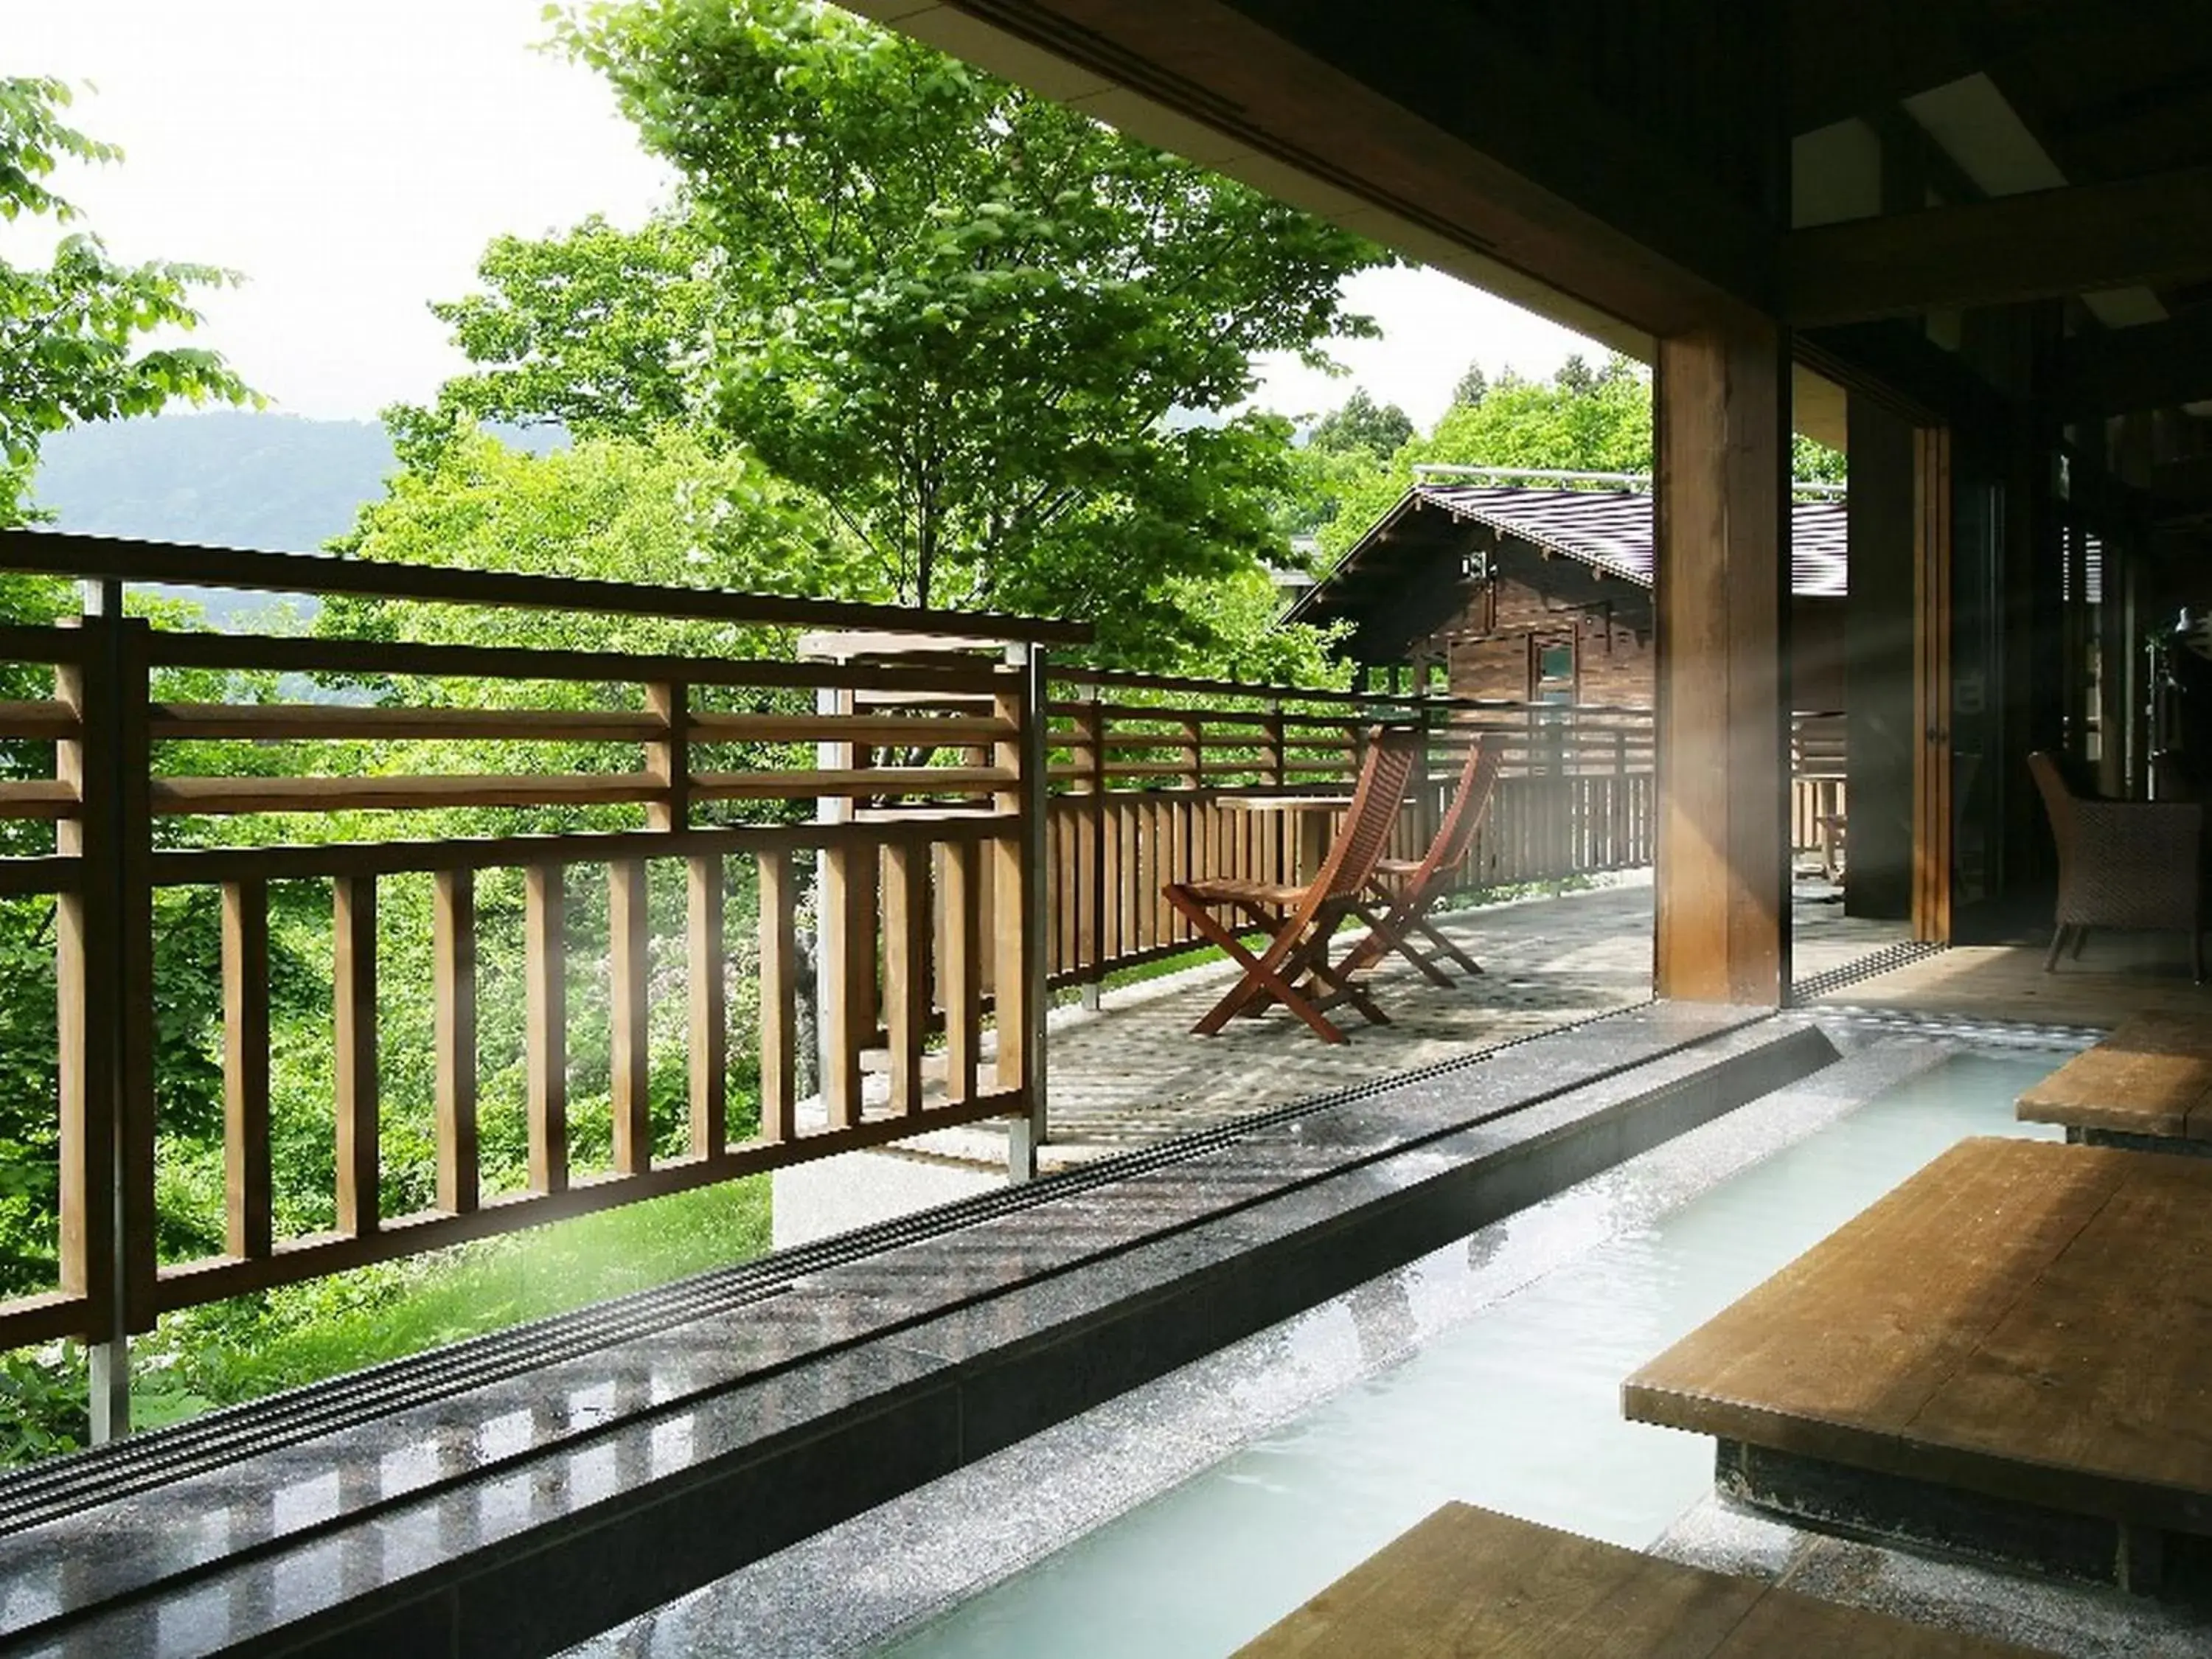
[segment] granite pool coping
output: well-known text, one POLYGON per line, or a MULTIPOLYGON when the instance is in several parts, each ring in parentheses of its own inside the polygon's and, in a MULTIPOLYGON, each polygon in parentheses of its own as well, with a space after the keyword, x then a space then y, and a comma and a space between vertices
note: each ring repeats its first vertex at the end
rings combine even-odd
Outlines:
POLYGON ((9 1653, 545 1652, 586 1636, 1135 1386, 1819 1066, 1836 1051, 1808 1016, 1655 1003, 1303 1115, 1273 1118, 1108 1184, 1037 1182, 1024 1206, 789 1279, 736 1305, 0 1535, 0 1642, 9 1653))

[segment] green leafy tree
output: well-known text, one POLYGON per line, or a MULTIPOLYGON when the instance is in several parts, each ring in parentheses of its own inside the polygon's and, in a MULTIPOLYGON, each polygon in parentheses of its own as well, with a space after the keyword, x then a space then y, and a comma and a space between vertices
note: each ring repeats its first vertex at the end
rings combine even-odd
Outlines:
POLYGON ((1847 457, 1841 452, 1802 434, 1792 436, 1792 479, 1801 483, 1845 483, 1848 480, 1847 457))
POLYGON ((1413 422, 1397 404, 1377 405, 1364 388, 1355 390, 1341 407, 1323 416, 1315 426, 1308 441, 1312 447, 1324 450, 1364 449, 1379 459, 1387 459, 1416 434, 1413 422))
POLYGON ((1489 388, 1487 379, 1480 362, 1471 363, 1455 386, 1453 401, 1455 405, 1478 406, 1485 400, 1489 388))
MULTIPOLYGON (((29 515, 28 484, 42 437, 76 422, 153 413, 175 399, 246 404, 254 396, 215 352, 189 348, 145 345, 145 337, 167 330, 190 330, 202 320, 189 298, 193 289, 233 282, 231 275, 210 266, 169 262, 119 263, 89 231, 64 234, 44 268, 0 262, 0 526, 21 523, 29 515)), ((0 77, 0 219, 14 222, 26 216, 65 228, 81 218, 77 209, 47 182, 64 161, 113 162, 122 152, 70 126, 60 115, 73 98, 66 82, 48 77, 0 77)))
MULTIPOLYGON (((549 242, 496 244, 481 270, 485 291, 442 310, 478 371, 446 388, 443 411, 514 420, 559 420, 587 436, 678 418, 817 494, 874 565, 876 587, 914 604, 1048 611, 1098 621, 1102 657, 1165 665, 1205 647, 1207 608, 1189 606, 1189 579, 1237 578, 1280 549, 1267 499, 1285 483, 1288 434, 1279 422, 1232 412, 1253 387, 1253 354, 1287 349, 1317 360, 1319 341, 1375 332, 1339 298, 1343 277, 1389 258, 1365 240, 1120 136, 1079 112, 1007 85, 918 43, 804 0, 637 0, 583 8, 560 24, 559 40, 606 75, 650 149, 675 163, 685 183, 678 206, 635 234, 592 222, 549 242)), ((447 422, 416 415, 402 424, 435 434, 447 422)))
POLYGON ((1410 487, 1417 463, 1648 474, 1653 465, 1650 388, 1647 370, 1620 356, 1595 371, 1573 357, 1551 382, 1525 380, 1508 374, 1488 384, 1480 402, 1456 401, 1431 433, 1402 446, 1389 464, 1364 473, 1343 491, 1335 514, 1320 532, 1323 550, 1332 556, 1354 543, 1410 487))

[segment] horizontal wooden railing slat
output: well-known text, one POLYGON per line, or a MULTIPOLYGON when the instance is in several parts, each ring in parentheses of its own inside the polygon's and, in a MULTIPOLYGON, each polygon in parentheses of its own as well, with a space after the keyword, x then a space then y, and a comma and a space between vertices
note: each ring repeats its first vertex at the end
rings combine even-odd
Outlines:
POLYGON ((938 612, 891 604, 844 602, 750 592, 173 544, 38 530, 0 530, 0 569, 87 579, 443 603, 478 607, 586 612, 820 629, 876 630, 902 635, 957 635, 1066 644, 1085 642, 1090 633, 1085 625, 989 613, 938 612))

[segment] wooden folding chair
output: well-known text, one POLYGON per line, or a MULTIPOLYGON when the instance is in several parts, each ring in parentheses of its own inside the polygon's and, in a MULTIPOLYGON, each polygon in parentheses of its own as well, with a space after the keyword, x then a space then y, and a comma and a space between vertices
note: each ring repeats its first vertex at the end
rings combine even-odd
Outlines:
POLYGON ((1472 975, 1483 972, 1479 963, 1427 921, 1428 911, 1450 891, 1492 799, 1503 756, 1500 747, 1477 738, 1471 742, 1449 802, 1431 845, 1420 860, 1379 860, 1364 895, 1351 909, 1369 926, 1369 933, 1346 957, 1339 971, 1346 975, 1360 972, 1393 950, 1402 956, 1434 984, 1449 989, 1454 982, 1436 963, 1448 958, 1472 975), (1425 952, 1412 941, 1416 936, 1435 948, 1425 952))
POLYGON ((1223 949, 1244 969, 1242 979, 1193 1029, 1199 1034, 1214 1035, 1240 1013, 1258 1013, 1275 1001, 1288 1008, 1327 1042, 1343 1042, 1346 1037, 1323 1012, 1339 1002, 1349 1002, 1371 1024, 1389 1024, 1387 1015, 1328 958, 1331 939, 1340 923, 1355 911, 1373 876, 1400 808, 1415 759, 1418 734, 1404 728, 1376 728, 1369 733, 1365 758, 1346 814, 1314 881, 1302 886, 1223 878, 1170 883, 1163 890, 1167 899, 1207 939, 1223 949), (1213 915, 1217 908, 1240 913, 1249 926, 1272 935, 1265 948, 1255 955, 1236 930, 1213 915))

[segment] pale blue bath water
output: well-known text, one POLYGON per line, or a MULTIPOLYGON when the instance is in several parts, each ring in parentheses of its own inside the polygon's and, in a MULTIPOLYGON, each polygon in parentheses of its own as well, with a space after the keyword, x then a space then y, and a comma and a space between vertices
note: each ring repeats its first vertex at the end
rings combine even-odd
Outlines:
MULTIPOLYGON (((1711 1487, 1711 1440, 1623 1421, 1618 1407, 1620 1380, 1966 1135, 2037 1132, 2012 1120, 2011 1101, 2063 1055, 1957 1055, 1642 1229, 1616 1235, 1431 1340, 1405 1362, 1328 1400, 1178 1487, 1146 1503, 878 1652, 907 1659, 1164 1659, 1224 1654, 1246 1641, 1448 1499, 1458 1498, 1634 1547, 1647 1546, 1711 1487)), ((1354 1316, 1389 1320, 1391 1296, 1419 1293, 1396 1276, 1359 1292, 1354 1316)))

